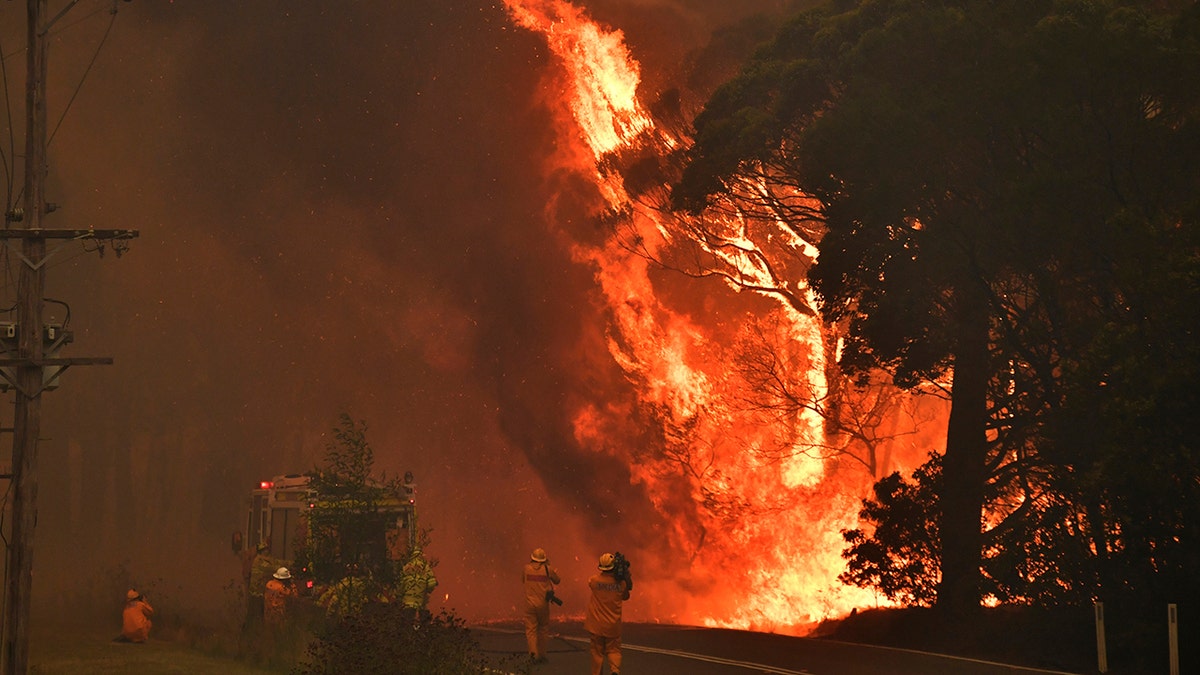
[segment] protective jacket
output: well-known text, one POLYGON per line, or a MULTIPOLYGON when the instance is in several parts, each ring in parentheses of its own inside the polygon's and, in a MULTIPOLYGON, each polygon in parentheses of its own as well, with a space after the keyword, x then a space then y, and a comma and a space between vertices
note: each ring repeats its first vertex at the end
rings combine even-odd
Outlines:
POLYGON ((296 595, 295 587, 277 579, 273 578, 265 584, 264 601, 264 618, 267 624, 274 625, 282 624, 285 619, 288 599, 296 595))
POLYGON ((523 575, 524 592, 528 607, 538 608, 547 605, 546 592, 554 589, 554 584, 559 584, 561 580, 557 572, 546 562, 537 562, 531 561, 524 564, 523 575))
POLYGON ((126 601, 122 616, 123 621, 122 636, 131 642, 146 642, 152 623, 149 618, 154 612, 152 606, 146 601, 140 597, 126 601))
POLYGON ((622 603, 630 597, 629 584, 625 581, 619 581, 609 572, 602 572, 591 577, 588 583, 591 593, 585 616, 584 628, 591 634, 607 637, 619 637, 621 633, 621 619, 622 603))
POLYGON ((401 585, 403 594, 403 605, 411 609, 422 610, 426 608, 429 595, 438 584, 431 567, 426 559, 421 554, 416 554, 402 569, 401 585))
POLYGON ((360 612, 365 604, 370 601, 377 602, 387 602, 387 598, 382 594, 371 590, 372 583, 368 579, 358 576, 352 575, 343 578, 329 588, 320 596, 318 603, 326 609, 327 616, 334 618, 340 618, 360 612))
POLYGON ((251 596, 263 597, 267 582, 278 568, 283 565, 283 562, 264 553, 260 553, 254 558, 251 569, 248 592, 251 596))
POLYGON ((549 628, 550 612, 547 595, 560 580, 558 573, 544 560, 540 561, 532 560, 523 565, 523 589, 526 601, 524 621, 529 654, 535 661, 545 658, 546 648, 549 637, 549 628))

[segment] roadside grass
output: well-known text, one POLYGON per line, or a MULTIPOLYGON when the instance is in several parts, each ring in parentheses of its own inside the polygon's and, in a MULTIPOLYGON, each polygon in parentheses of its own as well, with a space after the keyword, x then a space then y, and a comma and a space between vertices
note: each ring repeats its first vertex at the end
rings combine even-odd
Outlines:
POLYGON ((185 624, 178 616, 166 615, 154 624, 149 641, 139 644, 113 641, 120 631, 120 620, 58 623, 35 623, 30 640, 29 672, 47 675, 123 674, 136 675, 152 675, 186 673, 200 675, 289 675, 313 635, 299 629, 289 631, 272 639, 260 627, 244 631, 226 624, 199 622, 193 625, 185 624))
POLYGON ((132 675, 187 674, 204 675, 289 675, 311 636, 298 630, 269 642, 260 630, 242 630, 246 603, 240 581, 231 581, 215 593, 217 607, 201 611, 190 609, 178 601, 183 589, 156 578, 134 582, 125 562, 112 567, 95 570, 87 583, 42 600, 31 620, 29 672, 50 675, 125 674, 132 675), (121 629, 121 606, 126 589, 136 587, 151 598, 156 610, 149 642, 140 645, 112 641, 121 629))
MULTIPOLYGON (((156 579, 135 585, 153 596, 156 610, 148 643, 136 644, 113 641, 120 631, 120 605, 104 599, 125 594, 117 589, 135 587, 122 567, 103 573, 94 586, 42 605, 31 621, 28 671, 40 675, 167 675, 291 675, 295 673, 393 672, 420 673, 480 672, 490 667, 494 657, 481 653, 462 621, 451 614, 425 615, 418 621, 399 606, 381 605, 363 613, 362 619, 348 626, 326 626, 324 610, 310 600, 294 603, 289 611, 289 622, 282 630, 268 631, 260 619, 245 626, 246 601, 238 583, 223 587, 218 607, 205 611, 184 608, 174 599, 182 593, 156 579)), ((508 667, 503 672, 521 672, 508 667)))
POLYGON ((189 644, 153 638, 145 644, 116 643, 112 641, 113 634, 82 633, 69 631, 51 635, 35 636, 30 645, 30 672, 42 675, 166 675, 173 674, 214 675, 277 675, 290 672, 288 667, 255 666, 228 656, 206 653, 189 644))

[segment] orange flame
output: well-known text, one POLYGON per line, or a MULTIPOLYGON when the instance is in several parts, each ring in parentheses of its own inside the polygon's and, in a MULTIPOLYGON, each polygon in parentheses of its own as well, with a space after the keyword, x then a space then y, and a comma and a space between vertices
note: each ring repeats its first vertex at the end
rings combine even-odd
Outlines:
POLYGON ((568 3, 555 0, 530 0, 525 2, 513 0, 505 3, 517 24, 530 30, 544 34, 552 51, 569 63, 573 79, 572 108, 578 124, 597 159, 630 141, 653 124, 637 98, 637 88, 640 78, 638 64, 629 56, 620 31, 605 31, 584 16, 583 11, 568 3))
MULTIPOLYGON (((601 243, 574 244, 573 256, 596 270, 596 280, 611 312, 608 348, 613 359, 638 386, 640 403, 666 412, 661 423, 668 448, 652 457, 604 442, 609 432, 628 422, 630 411, 591 406, 577 411, 574 430, 579 446, 622 455, 633 467, 634 480, 642 484, 655 507, 673 524, 667 536, 678 556, 662 579, 641 580, 639 600, 628 607, 630 618, 802 634, 818 621, 846 614, 851 608, 878 604, 871 591, 840 585, 842 530, 857 526, 858 501, 867 479, 828 475, 826 462, 802 450, 822 443, 821 419, 809 413, 765 427, 734 404, 748 384, 729 368, 739 319, 715 328, 671 307, 657 295, 646 256, 633 253, 614 236, 601 243), (689 492, 681 501, 677 487, 682 476, 689 492), (797 452, 777 453, 781 440, 797 452)), ((674 234, 657 210, 632 204, 619 178, 599 169, 608 154, 635 147, 673 147, 678 142, 659 129, 638 100, 639 66, 626 49, 621 31, 604 29, 566 0, 504 0, 516 24, 542 35, 564 68, 561 102, 571 113, 560 132, 591 151, 557 157, 558 166, 590 177, 605 202, 600 209, 628 214, 629 225, 650 254, 667 245, 674 234)), ((820 393, 826 386, 820 321, 777 302, 767 306, 780 328, 779 342, 809 366, 810 386, 820 393)), ((762 273, 747 259, 733 261, 750 279, 762 273)), ((798 240, 786 244, 801 249, 808 245, 798 240)))

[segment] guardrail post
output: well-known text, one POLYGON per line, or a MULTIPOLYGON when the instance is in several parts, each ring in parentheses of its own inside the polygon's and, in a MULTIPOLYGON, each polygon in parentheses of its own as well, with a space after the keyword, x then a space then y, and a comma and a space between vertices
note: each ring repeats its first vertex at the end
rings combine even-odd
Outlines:
POLYGON ((1177 604, 1168 604, 1168 621, 1169 643, 1170 667, 1170 675, 1179 675, 1178 632, 1177 604))

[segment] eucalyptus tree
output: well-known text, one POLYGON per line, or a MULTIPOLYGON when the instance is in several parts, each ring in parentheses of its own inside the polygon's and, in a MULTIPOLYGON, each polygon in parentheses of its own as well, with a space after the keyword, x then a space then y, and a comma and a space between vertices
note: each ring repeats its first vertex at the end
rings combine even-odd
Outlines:
MULTIPOLYGON (((1152 262, 1158 247, 1185 240, 1171 229, 1194 232, 1197 186, 1196 9, 1155 12, 1136 3, 1093 0, 1000 3, 978 0, 836 2, 794 18, 727 84, 717 90, 694 123, 696 139, 673 195, 675 208, 701 213, 716 195, 727 197, 748 179, 818 200, 820 213, 795 224, 808 235, 820 220, 819 258, 807 275, 825 319, 847 325, 841 365, 851 373, 883 367, 903 386, 939 381, 950 389, 951 407, 939 486, 940 578, 937 605, 965 613, 977 608, 985 587, 981 571, 985 551, 1014 531, 1033 537, 1025 520, 1062 517, 1056 502, 1075 508, 1082 485, 1071 469, 1082 457, 1047 432, 1085 392, 1101 396, 1103 374, 1080 368, 1080 355, 1094 349, 1095 329, 1129 303, 1112 272, 1152 262), (1123 237, 1133 231, 1148 236, 1147 247, 1126 263, 1123 237), (1056 443, 1062 451, 1043 455, 1037 448, 1056 443)), ((1063 536, 1103 538, 1105 515, 1098 516, 1063 536)), ((1057 573, 1053 562, 1029 575, 1057 573)))

